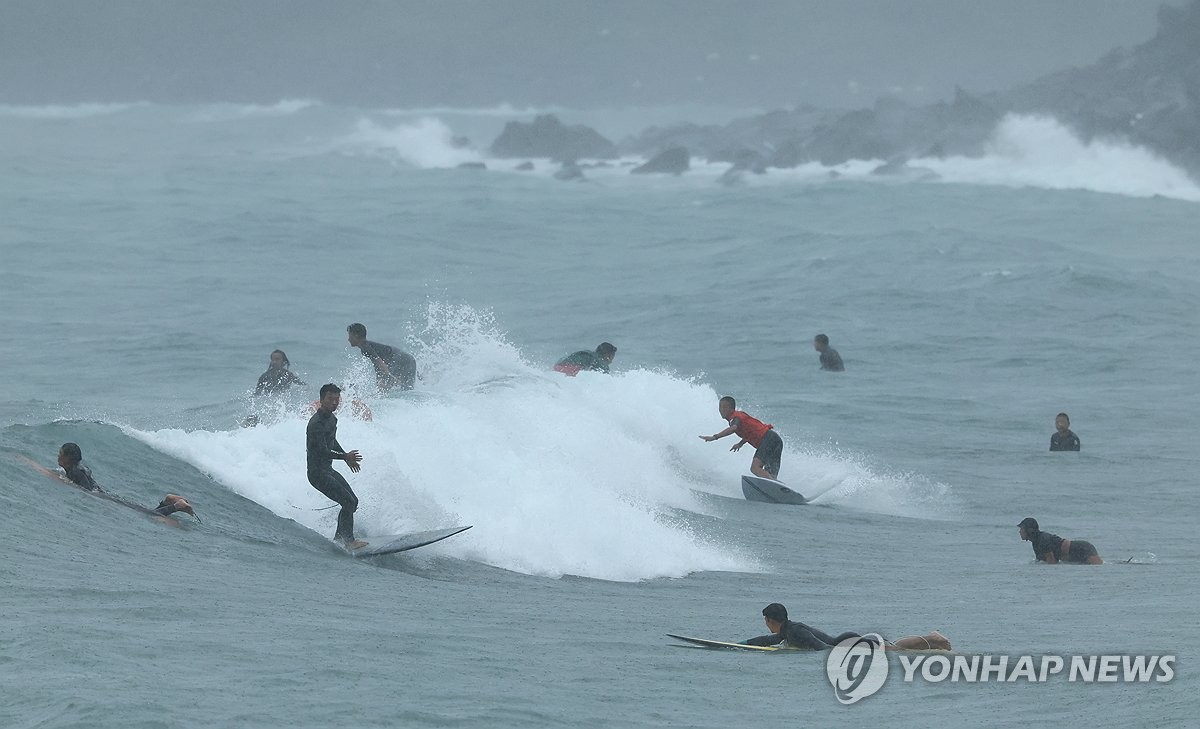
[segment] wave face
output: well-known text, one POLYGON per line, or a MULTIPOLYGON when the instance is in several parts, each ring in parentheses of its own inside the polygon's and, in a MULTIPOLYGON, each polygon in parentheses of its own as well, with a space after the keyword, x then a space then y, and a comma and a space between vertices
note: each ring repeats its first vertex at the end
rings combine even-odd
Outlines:
MULTIPOLYGON (((692 525, 692 516, 712 513, 704 492, 741 499, 739 480, 752 452, 730 455, 724 446, 700 442, 697 428, 720 429, 712 387, 639 368, 612 376, 586 372, 573 379, 530 365, 497 330, 491 318, 467 307, 430 306, 425 337, 410 344, 425 372, 420 393, 380 398, 365 367, 356 362, 343 375, 348 398, 361 394, 374 412, 369 423, 342 408, 338 440, 365 455, 363 471, 346 475, 361 500, 357 523, 362 533, 383 535, 457 524, 487 524, 445 550, 456 556, 523 573, 554 576, 567 574, 614 580, 634 580, 704 571, 760 571, 753 554, 707 537, 703 518, 692 525)), ((210 475, 237 493, 323 534, 332 534, 337 510, 313 511, 330 505, 327 499, 307 485, 302 447, 308 409, 270 403, 259 411, 270 413, 259 427, 231 431, 129 430, 132 435, 210 475)), ((804 455, 791 447, 784 466, 793 477, 831 494, 824 500, 887 513, 926 513, 949 498, 944 492, 932 499, 914 498, 923 487, 902 478, 881 477, 843 458, 804 455)))

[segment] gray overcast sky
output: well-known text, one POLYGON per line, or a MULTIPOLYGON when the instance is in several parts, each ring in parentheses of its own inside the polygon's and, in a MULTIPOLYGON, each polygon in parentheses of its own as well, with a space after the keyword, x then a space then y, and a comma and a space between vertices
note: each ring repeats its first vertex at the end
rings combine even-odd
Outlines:
POLYGON ((270 102, 289 97, 368 106, 491 105, 638 106, 689 103, 773 107, 810 103, 821 106, 861 106, 890 90, 917 103, 948 97, 956 84, 973 91, 1004 89, 1066 66, 1088 64, 1113 47, 1135 45, 1154 36, 1159 0, 697 0, 431 0, 425 1, 335 0, 106 0, 0 0, 0 104, 41 104, 89 101, 270 102))

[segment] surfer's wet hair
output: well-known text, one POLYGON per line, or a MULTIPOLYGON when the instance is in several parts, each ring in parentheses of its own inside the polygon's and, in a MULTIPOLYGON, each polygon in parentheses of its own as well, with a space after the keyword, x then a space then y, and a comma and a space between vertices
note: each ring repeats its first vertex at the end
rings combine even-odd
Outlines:
POLYGON ((615 356, 617 349, 614 345, 608 342, 604 342, 597 346, 595 352, 600 356, 610 360, 615 356))
POLYGON ((320 398, 323 399, 327 393, 335 393, 339 394, 343 391, 335 384, 331 383, 327 383, 320 388, 320 398))
POLYGON ((764 617, 773 621, 782 623, 787 621, 787 610, 781 603, 771 603, 761 611, 764 617))
POLYGON ((728 404, 731 408, 736 409, 736 403, 735 399, 731 396, 726 396, 720 397, 719 404, 728 404))
POLYGON ((823 334, 818 334, 814 337, 814 341, 822 345, 829 345, 829 339, 827 335, 822 333, 823 334))
POLYGON ((352 323, 347 328, 347 332, 357 338, 366 338, 367 332, 365 325, 358 323, 352 323))
POLYGON ((1068 425, 1070 423, 1070 419, 1068 414, 1064 412, 1061 412, 1057 414, 1056 418, 1060 417, 1064 419, 1068 422, 1068 425))
POLYGON ((69 442, 63 444, 61 447, 61 451, 68 459, 74 463, 79 463, 82 459, 81 448, 75 443, 69 442))
POLYGON ((277 354, 281 355, 282 362, 285 368, 290 368, 290 362, 286 354, 282 349, 276 349, 271 352, 272 355, 277 354))

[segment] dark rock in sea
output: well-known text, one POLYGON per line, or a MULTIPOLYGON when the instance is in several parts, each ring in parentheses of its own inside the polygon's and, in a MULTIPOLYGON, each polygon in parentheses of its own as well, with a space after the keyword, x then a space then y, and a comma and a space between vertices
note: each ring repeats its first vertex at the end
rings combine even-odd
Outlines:
POLYGON ((560 169, 554 173, 553 178, 564 181, 581 181, 586 179, 580 166, 575 161, 563 162, 560 169))
POLYGON ((534 164, 530 161, 526 161, 514 167, 514 170, 519 171, 531 171, 535 169, 534 164))
POLYGON ((482 162, 466 162, 458 164, 457 169, 467 169, 486 170, 487 168, 486 164, 482 162))
POLYGON ((683 147, 673 147, 660 152, 645 163, 631 170, 631 174, 670 174, 679 175, 687 171, 690 167, 690 155, 687 149, 683 147))
POLYGON ((491 152, 495 157, 510 158, 547 158, 561 162, 572 162, 581 158, 595 158, 610 159, 618 156, 615 145, 594 130, 584 125, 566 126, 555 115, 540 115, 530 123, 508 122, 503 131, 491 145, 491 152))

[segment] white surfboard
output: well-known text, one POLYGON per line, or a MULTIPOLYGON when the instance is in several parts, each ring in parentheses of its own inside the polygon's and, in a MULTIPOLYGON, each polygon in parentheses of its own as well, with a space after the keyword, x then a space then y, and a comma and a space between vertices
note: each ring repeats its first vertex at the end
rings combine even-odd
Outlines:
POLYGON ((756 646, 738 643, 714 640, 671 634, 666 634, 672 638, 687 643, 691 646, 713 649, 730 650, 739 650, 763 652, 770 652, 788 649, 775 646, 756 646))
POLYGON ((807 499, 801 494, 789 488, 780 482, 751 475, 744 475, 741 482, 744 496, 748 500, 767 503, 801 505, 808 503, 807 499))
POLYGON ((460 533, 473 527, 468 525, 428 531, 404 534, 361 538, 367 545, 354 550, 344 550, 355 558, 389 554, 411 550, 440 541, 460 533))

